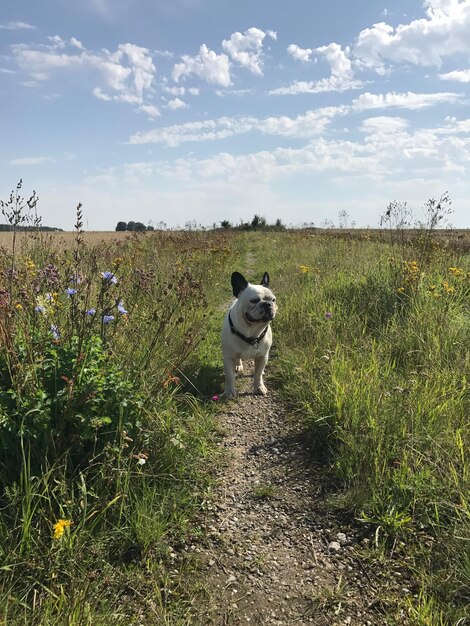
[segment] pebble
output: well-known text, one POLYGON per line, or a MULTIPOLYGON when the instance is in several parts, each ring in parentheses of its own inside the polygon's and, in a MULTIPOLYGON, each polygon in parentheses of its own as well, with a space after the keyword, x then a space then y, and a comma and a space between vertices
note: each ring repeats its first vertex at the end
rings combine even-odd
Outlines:
POLYGON ((330 551, 339 552, 341 549, 341 545, 337 541, 333 541, 329 543, 328 548, 330 551))

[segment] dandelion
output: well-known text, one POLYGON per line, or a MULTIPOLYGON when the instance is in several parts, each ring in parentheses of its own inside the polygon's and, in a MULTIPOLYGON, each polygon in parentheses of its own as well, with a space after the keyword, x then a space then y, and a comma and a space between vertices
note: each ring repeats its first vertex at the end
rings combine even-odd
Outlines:
POLYGON ((310 268, 307 266, 302 264, 298 266, 300 273, 304 273, 305 274, 310 272, 310 268))
POLYGON ((64 533, 65 529, 66 528, 71 526, 73 522, 70 520, 64 519, 60 519, 53 525, 54 531, 54 538, 56 539, 60 539, 64 533))
POLYGON ((70 297, 76 294, 77 292, 77 290, 73 288, 67 288, 66 291, 67 295, 70 297))
POLYGON ((86 315, 91 316, 95 315, 96 313, 96 309, 94 308, 92 308, 86 311, 86 315))
POLYGON ((107 271, 101 273, 102 277, 104 280, 114 284, 117 284, 118 280, 115 276, 113 272, 107 271))
POLYGON ((112 322, 116 318, 112 315, 104 315, 103 318, 103 322, 104 324, 108 324, 112 322))
POLYGON ((123 300, 120 300, 117 306, 118 312, 124 315, 128 314, 128 312, 124 307, 123 300))

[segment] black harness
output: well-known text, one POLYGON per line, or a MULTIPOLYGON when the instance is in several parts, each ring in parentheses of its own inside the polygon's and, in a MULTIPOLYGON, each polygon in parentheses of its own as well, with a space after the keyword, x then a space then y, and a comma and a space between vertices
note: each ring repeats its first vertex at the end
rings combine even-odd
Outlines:
POLYGON ((258 349, 259 343, 265 336, 268 330, 269 325, 265 328, 259 336, 254 338, 250 337, 247 337, 235 329, 229 312, 228 318, 231 332, 250 345, 255 349, 258 349))

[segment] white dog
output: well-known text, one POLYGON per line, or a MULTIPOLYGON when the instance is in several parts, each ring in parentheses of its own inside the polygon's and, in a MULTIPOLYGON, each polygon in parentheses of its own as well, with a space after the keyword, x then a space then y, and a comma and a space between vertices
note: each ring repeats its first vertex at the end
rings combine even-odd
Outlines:
POLYGON ((242 360, 253 359, 255 364, 253 389, 255 394, 265 395, 267 391, 263 381, 263 374, 268 358, 272 342, 272 333, 270 325, 277 311, 276 299, 269 287, 269 274, 265 271, 260 285, 251 284, 238 272, 233 272, 231 279, 233 294, 237 298, 229 310, 223 322, 222 337, 223 358, 225 374, 225 387, 223 398, 228 399, 236 397, 235 378, 235 372, 243 371, 242 360))

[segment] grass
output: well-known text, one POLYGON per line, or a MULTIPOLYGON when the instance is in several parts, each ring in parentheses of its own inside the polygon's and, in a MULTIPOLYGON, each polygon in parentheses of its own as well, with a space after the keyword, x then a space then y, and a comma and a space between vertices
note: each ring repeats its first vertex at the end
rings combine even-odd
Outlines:
POLYGON ((453 624, 468 618, 470 595, 469 545, 470 535, 469 482, 470 406, 469 386, 470 344, 470 255, 437 246, 425 261, 414 262, 422 252, 418 238, 398 249, 383 241, 366 241, 353 237, 306 236, 304 232, 285 234, 281 247, 278 236, 260 239, 261 257, 270 271, 274 288, 279 295, 280 313, 274 324, 277 349, 276 371, 282 391, 293 407, 303 416, 315 459, 322 459, 329 469, 331 488, 330 504, 349 511, 350 516, 370 530, 378 547, 393 555, 396 540, 405 541, 408 566, 421 591, 419 601, 410 605, 413 624, 453 624))
MULTIPOLYGON (((270 368, 290 406, 303 417, 313 463, 321 460, 329 486, 329 506, 345 511, 373 540, 370 544, 381 560, 401 558, 418 592, 401 602, 410 624, 440 626, 465 623, 470 602, 469 422, 470 266, 466 232, 452 238, 413 233, 397 237, 366 232, 212 232, 85 235, 79 210, 75 234, 19 234, 12 246, 12 233, 1 233, 0 343, 0 623, 13 624, 195 624, 189 577, 194 566, 185 546, 201 532, 198 521, 218 461, 217 428, 211 396, 221 391, 223 373, 219 343, 221 322, 230 292, 230 272, 250 266, 250 279, 268 270, 281 308, 274 324, 275 343, 270 368), (106 270, 117 278, 116 284, 101 274, 106 270)), ((259 485, 252 496, 267 499, 277 495, 272 485, 259 485)), ((314 603, 336 607, 340 589, 314 603)))

